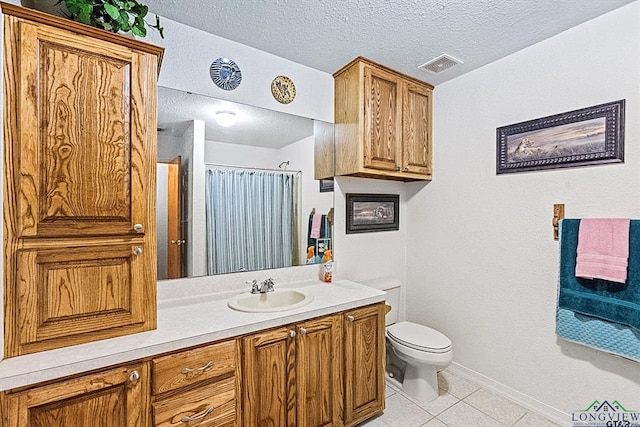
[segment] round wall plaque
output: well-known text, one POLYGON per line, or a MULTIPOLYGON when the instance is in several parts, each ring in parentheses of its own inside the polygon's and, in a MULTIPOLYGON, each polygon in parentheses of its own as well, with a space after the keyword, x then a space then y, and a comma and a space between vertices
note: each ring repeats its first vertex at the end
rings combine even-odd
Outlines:
POLYGON ((296 95, 296 91, 295 86, 292 80, 285 76, 280 75, 274 78, 271 84, 271 88, 272 94, 277 101, 284 104, 287 104, 293 101, 296 95))
POLYGON ((234 90, 240 85, 242 78, 241 71, 239 67, 234 61, 227 58, 218 58, 210 65, 210 74, 211 78, 216 85, 222 89, 227 90, 234 90))

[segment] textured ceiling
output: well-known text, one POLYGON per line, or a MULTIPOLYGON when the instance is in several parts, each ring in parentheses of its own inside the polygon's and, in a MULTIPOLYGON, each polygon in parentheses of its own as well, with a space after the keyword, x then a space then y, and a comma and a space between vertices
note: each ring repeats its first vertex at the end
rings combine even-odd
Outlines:
POLYGON ((550 37, 572 27, 633 1, 629 0, 345 0, 145 0, 151 12, 185 24, 328 73, 333 73, 357 56, 363 56, 434 85, 439 84, 550 37), (452 56, 464 62, 436 75, 416 67, 444 53, 452 56))

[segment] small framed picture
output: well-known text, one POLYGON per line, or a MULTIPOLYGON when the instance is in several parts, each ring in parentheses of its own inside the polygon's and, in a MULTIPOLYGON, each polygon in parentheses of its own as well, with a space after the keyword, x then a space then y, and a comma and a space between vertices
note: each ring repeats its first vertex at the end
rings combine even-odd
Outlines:
POLYGON ((333 192, 334 190, 334 183, 333 179, 320 179, 319 182, 319 190, 321 193, 326 192, 333 192))
POLYGON ((347 214, 346 229, 347 234, 371 232, 399 230, 399 195, 389 194, 368 194, 346 193, 346 210, 347 214))

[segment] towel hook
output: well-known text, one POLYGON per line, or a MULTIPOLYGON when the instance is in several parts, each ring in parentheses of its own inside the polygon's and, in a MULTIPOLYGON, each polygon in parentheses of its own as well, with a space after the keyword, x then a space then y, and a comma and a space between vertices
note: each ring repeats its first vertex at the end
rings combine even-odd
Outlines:
POLYGON ((565 204, 554 204, 552 224, 554 229, 554 240, 559 240, 559 220, 564 219, 565 211, 565 204))

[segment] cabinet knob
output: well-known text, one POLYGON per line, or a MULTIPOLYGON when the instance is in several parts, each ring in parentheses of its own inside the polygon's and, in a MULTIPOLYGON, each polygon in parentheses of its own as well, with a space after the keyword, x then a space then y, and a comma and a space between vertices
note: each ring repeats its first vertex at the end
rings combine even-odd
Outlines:
POLYGON ((143 231, 143 225, 139 223, 138 223, 136 224, 135 224, 133 228, 135 230, 133 231, 139 232, 143 231))
POLYGON ((290 330, 289 332, 289 336, 292 338, 294 338, 296 336, 296 332, 294 330, 290 330))
POLYGON ((299 327, 299 331, 301 335, 306 335, 307 331, 306 328, 301 327, 300 329, 299 327))
POLYGON ((139 379, 140 381, 140 375, 138 371, 136 370, 135 370, 130 374, 129 379, 130 382, 137 382, 139 379))
POLYGON ((142 254, 143 253, 143 249, 139 247, 137 247, 133 249, 133 254, 137 256, 142 254))
POLYGON ((350 315, 349 316, 348 314, 347 319, 349 322, 353 322, 355 320, 354 316, 350 315))
POLYGON ((405 166, 404 171, 409 171, 409 166, 405 166))
POLYGON ((401 170, 401 165, 399 164, 396 165, 396 170, 399 171, 401 170))

